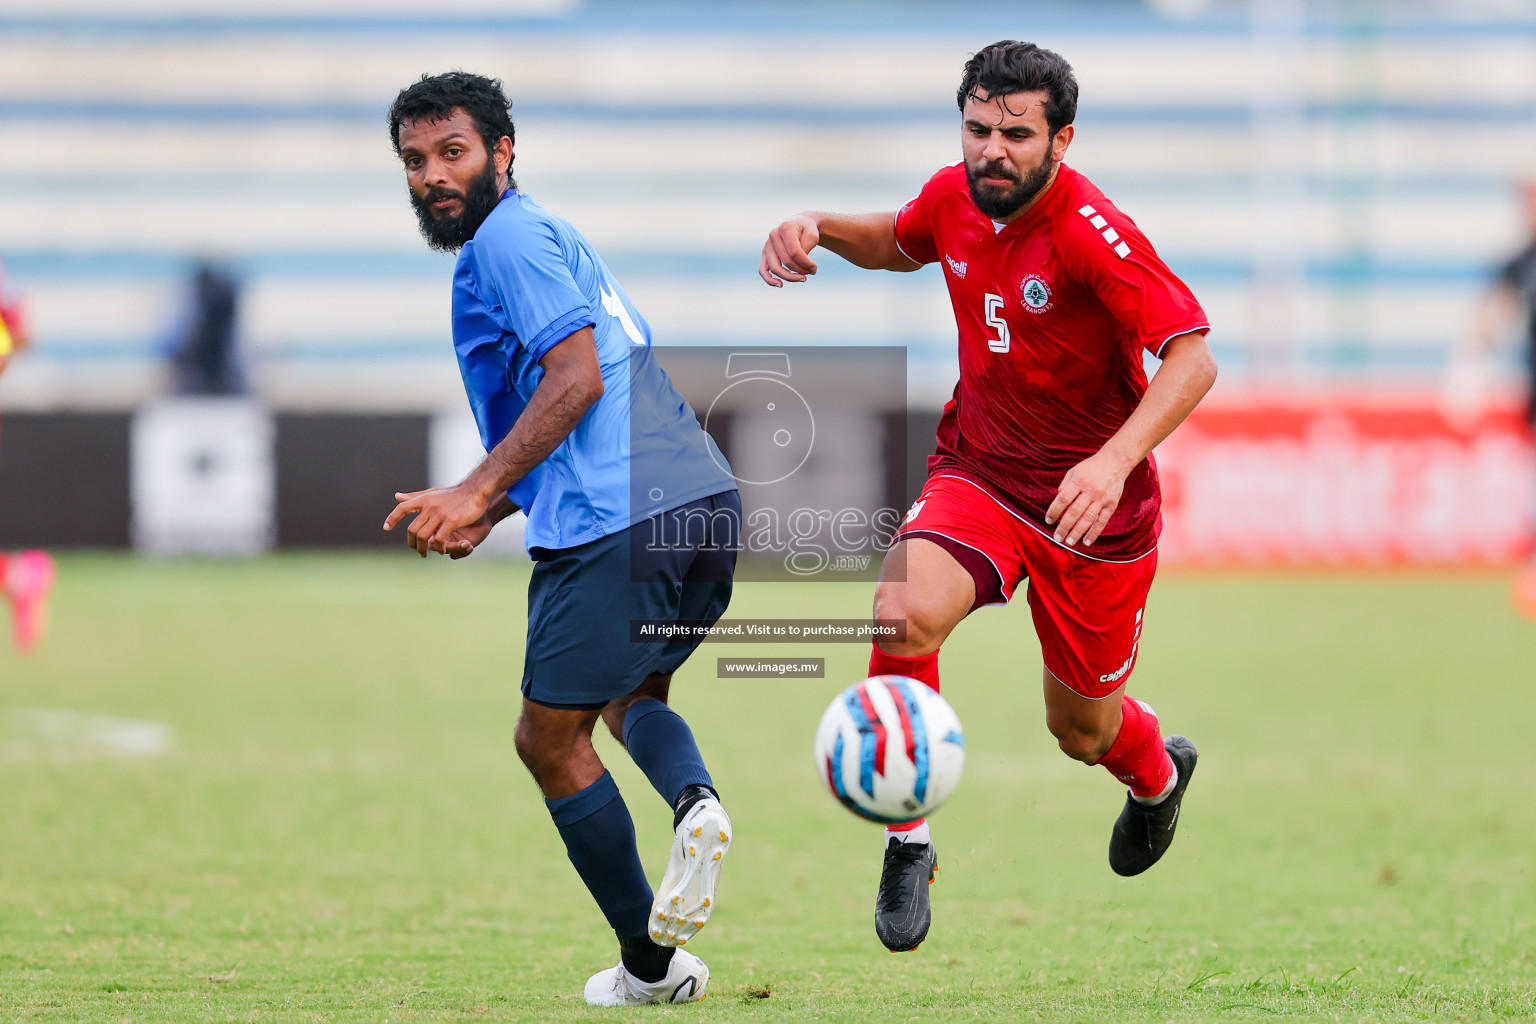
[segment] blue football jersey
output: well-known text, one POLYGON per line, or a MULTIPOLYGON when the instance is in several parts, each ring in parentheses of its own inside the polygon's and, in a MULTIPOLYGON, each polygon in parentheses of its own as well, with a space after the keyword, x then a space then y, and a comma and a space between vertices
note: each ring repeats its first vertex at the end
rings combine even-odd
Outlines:
POLYGON ((526 539, 529 550, 568 548, 613 534, 658 513, 737 487, 728 463, 652 354, 650 328, 589 242, 567 222, 546 212, 523 193, 510 189, 460 253, 455 267, 452 307, 453 342, 460 370, 484 446, 489 450, 502 440, 525 408, 544 373, 539 362, 550 349, 583 327, 592 327, 605 391, 561 445, 506 493, 528 516, 526 539))

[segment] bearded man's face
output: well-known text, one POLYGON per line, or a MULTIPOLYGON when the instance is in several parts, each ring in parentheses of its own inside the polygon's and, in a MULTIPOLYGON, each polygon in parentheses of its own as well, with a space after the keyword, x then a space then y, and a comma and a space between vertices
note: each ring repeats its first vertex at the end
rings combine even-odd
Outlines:
POLYGON ((446 118, 402 122, 399 133, 401 158, 405 166, 411 201, 422 233, 429 246, 437 251, 456 252, 469 241, 499 202, 505 186, 505 174, 497 168, 495 155, 487 149, 473 118, 461 108, 454 108, 446 118))
POLYGON ((1057 137, 1050 132, 1044 108, 1049 96, 1043 91, 989 97, 979 91, 969 96, 962 113, 962 144, 969 190, 976 207, 993 220, 1004 221, 1035 199, 1050 180, 1058 159, 1055 153, 1057 137))

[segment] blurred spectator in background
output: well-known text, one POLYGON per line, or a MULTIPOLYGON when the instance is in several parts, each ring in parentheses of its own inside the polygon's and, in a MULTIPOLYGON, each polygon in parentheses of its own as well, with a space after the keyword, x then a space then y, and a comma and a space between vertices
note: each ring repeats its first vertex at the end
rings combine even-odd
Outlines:
MULTIPOLYGON (((1468 425, 1484 412, 1491 380, 1492 352, 1517 324, 1521 333, 1527 369, 1526 412, 1527 421, 1536 429, 1536 168, 1518 184, 1525 222, 1525 241, 1517 253, 1500 267, 1495 278, 1477 306, 1467 335, 1452 357, 1446 373, 1444 403, 1449 419, 1461 425, 1468 425)), ((1524 616, 1536 620, 1536 556, 1517 575, 1513 591, 1516 606, 1524 616)))
MULTIPOLYGON (((0 552, 0 587, 10 608, 15 646, 22 653, 30 653, 41 638, 45 623, 47 602, 56 572, 54 562, 47 553, 38 549, 16 552, 0 552)), ((0 374, 4 373, 11 359, 28 341, 27 326, 21 301, 9 291, 3 267, 0 265, 0 374)))
POLYGON ((194 265, 185 304, 169 342, 169 358, 175 375, 174 388, 176 394, 194 396, 245 394, 247 387, 243 366, 238 351, 239 283, 227 269, 208 259, 199 259, 194 265))
POLYGON ((28 339, 24 317, 24 308, 19 298, 10 289, 5 273, 3 265, 0 265, 0 373, 3 373, 13 355, 25 346, 28 339))

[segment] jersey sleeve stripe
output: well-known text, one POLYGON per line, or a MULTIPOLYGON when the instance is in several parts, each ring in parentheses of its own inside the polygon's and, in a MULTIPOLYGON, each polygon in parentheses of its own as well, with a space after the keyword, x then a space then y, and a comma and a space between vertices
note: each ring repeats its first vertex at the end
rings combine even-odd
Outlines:
POLYGON ((1171 334, 1161 342, 1154 354, 1155 358, 1162 359, 1164 350, 1169 342, 1175 338, 1186 334, 1204 331, 1208 332, 1210 329, 1210 324, 1200 324, 1200 325, 1183 328, 1171 334))
POLYGON ((527 346, 530 357, 536 362, 540 362, 549 351, 582 328, 593 326, 597 323, 590 309, 584 306, 572 310, 562 315, 546 326, 527 346))
POLYGON ((908 259, 915 263, 922 265, 922 261, 914 259, 901 245, 899 238, 899 229, 898 227, 900 215, 903 209, 912 202, 916 201, 916 197, 908 203, 897 209, 893 215, 893 239, 900 253, 908 259))

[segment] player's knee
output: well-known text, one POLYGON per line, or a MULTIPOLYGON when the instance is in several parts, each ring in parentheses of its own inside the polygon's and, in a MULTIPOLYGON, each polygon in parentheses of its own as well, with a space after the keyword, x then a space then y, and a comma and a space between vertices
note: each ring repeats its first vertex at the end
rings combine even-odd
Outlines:
POLYGON ((616 702, 610 702, 609 706, 605 708, 602 714, 603 723, 613 737, 621 746, 625 746, 624 737, 624 722, 629 704, 618 707, 614 706, 616 702))
POLYGON ((628 695, 609 701, 602 711, 601 716, 603 723, 615 740, 622 746, 624 745, 624 723, 627 713, 636 701, 635 695, 628 695))
POLYGON ((1075 721, 1067 716, 1047 716, 1047 726, 1058 742, 1060 749, 1068 756, 1088 764, 1096 764, 1108 751, 1114 740, 1114 735, 1106 736, 1096 723, 1083 723, 1075 721))
POLYGON ((647 711, 662 710, 655 705, 666 706, 671 678, 671 674, 649 676, 642 684, 629 694, 609 701, 602 711, 601 716, 605 725, 618 743, 627 748, 625 735, 631 711, 636 705, 647 701, 652 702, 647 711))
POLYGON ((541 743, 536 729, 526 717, 518 722, 514 734, 514 746, 521 760, 537 776, 536 765, 541 761, 541 743))
POLYGON ((536 780, 541 782, 556 773, 569 759, 569 743, 557 742, 557 738, 550 735, 525 715, 519 722, 514 733, 514 745, 521 760, 536 780))
POLYGON ((1089 765, 1098 763, 1112 744, 1112 739, 1106 743, 1098 733, 1080 731, 1073 729, 1065 729, 1055 734, 1060 748, 1067 756, 1089 765))
POLYGON ((921 657, 938 650, 947 634, 942 617, 925 608, 918 602, 909 602, 904 587, 882 587, 877 590, 873 617, 882 620, 897 620, 906 622, 904 641, 898 642, 881 642, 879 647, 887 653, 903 657, 921 657))

